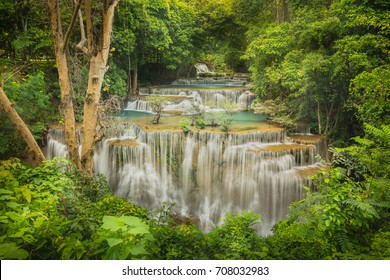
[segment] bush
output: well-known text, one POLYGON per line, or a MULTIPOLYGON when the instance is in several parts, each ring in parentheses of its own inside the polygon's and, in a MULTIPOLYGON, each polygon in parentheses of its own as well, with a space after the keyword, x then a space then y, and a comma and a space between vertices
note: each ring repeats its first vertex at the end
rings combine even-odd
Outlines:
POLYGON ((278 223, 274 228, 274 235, 269 237, 270 247, 270 254, 274 259, 295 260, 307 260, 330 259, 333 253, 333 247, 327 240, 323 234, 319 231, 302 224, 291 223, 284 220, 278 223))
POLYGON ((237 215, 227 214, 224 220, 224 224, 213 229, 209 234, 210 242, 211 258, 223 260, 233 259, 237 260, 242 259, 246 260, 257 259, 268 259, 268 249, 265 245, 264 239, 257 235, 253 226, 258 223, 260 217, 252 213, 244 212, 237 215))
POLYGON ((122 199, 112 196, 105 180, 100 176, 94 178, 82 176, 78 171, 71 170, 66 161, 48 161, 34 169, 22 165, 17 159, 0 162, 0 198, 3 202, 0 206, 0 240, 3 245, 0 248, 0 259, 94 259, 118 257, 131 258, 136 254, 132 251, 132 255, 116 252, 122 249, 114 246, 120 244, 117 231, 111 232, 112 238, 116 238, 118 243, 114 245, 107 233, 110 229, 103 224, 109 215, 124 217, 126 223, 130 219, 139 221, 137 227, 128 226, 122 229, 120 235, 127 239, 123 244, 129 241, 140 250, 142 243, 147 236, 146 231, 138 232, 139 227, 146 229, 147 225, 143 221, 147 220, 147 211, 128 203, 122 199))
POLYGON ((147 246, 151 259, 172 260, 186 260, 209 259, 208 255, 209 241, 205 235, 193 224, 179 224, 175 219, 175 215, 173 211, 174 204, 169 205, 164 203, 161 209, 158 209, 155 214, 155 218, 151 220, 150 229, 154 237, 154 240, 150 241, 147 246))

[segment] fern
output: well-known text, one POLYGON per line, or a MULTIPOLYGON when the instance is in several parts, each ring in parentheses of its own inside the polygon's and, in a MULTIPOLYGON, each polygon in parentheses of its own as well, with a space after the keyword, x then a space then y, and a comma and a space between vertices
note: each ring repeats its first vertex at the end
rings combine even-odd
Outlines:
POLYGON ((382 208, 389 209, 390 207, 390 201, 378 201, 371 199, 365 201, 370 204, 370 205, 378 208, 382 208))
POLYGON ((336 239, 337 243, 340 247, 342 253, 344 253, 348 250, 350 243, 350 241, 346 233, 341 231, 336 235, 336 239))
POLYGON ((343 203, 349 205, 353 208, 362 212, 362 214, 368 214, 372 216, 372 217, 379 218, 379 216, 377 212, 374 207, 370 204, 366 202, 356 200, 352 199, 347 199, 343 201, 343 203))

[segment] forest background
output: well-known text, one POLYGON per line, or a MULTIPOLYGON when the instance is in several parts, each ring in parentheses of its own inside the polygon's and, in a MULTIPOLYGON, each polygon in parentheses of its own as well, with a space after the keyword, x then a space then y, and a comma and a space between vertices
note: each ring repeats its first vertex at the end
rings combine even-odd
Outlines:
MULTIPOLYGON (((36 162, 5 110, 0 110, 0 196, 1 201, 0 226, 0 259, 135 259, 140 258, 165 259, 390 259, 389 207, 390 135, 389 3, 385 0, 318 0, 314 1, 272 0, 160 0, 82 1, 53 1, 5 0, 0 3, 0 51, 1 93, 7 97, 40 146, 45 146, 48 124, 69 122, 60 67, 66 63, 70 98, 74 123, 86 121, 90 88, 91 63, 98 53, 104 53, 106 63, 95 98, 103 104, 114 96, 121 98, 136 93, 138 84, 164 84, 191 74, 192 66, 199 62, 214 66, 222 73, 250 72, 256 99, 255 112, 269 114, 273 121, 293 131, 297 125, 322 136, 328 144, 332 155, 328 169, 315 179, 306 199, 292 204, 289 218, 276 224, 270 237, 257 236, 251 226, 262 218, 252 213, 231 213, 222 224, 206 235, 193 225, 177 223, 173 205, 163 205, 156 215, 113 195, 102 176, 91 176, 87 158, 92 155, 87 149, 84 159, 73 159, 69 162, 45 162, 34 168, 24 164, 36 162), (110 8, 114 8, 111 37, 104 38, 110 8), (62 37, 56 37, 56 28, 63 29, 62 37), (61 24, 52 22, 60 18, 61 24), (64 58, 60 64, 59 54, 64 58)), ((99 107, 91 108, 96 116, 94 126, 99 126, 99 107)))

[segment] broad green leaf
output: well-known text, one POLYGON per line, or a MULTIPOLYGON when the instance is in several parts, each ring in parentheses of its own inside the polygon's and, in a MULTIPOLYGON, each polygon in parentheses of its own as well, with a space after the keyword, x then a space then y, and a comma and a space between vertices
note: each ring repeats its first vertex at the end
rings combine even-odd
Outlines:
POLYGON ((24 189, 23 188, 22 193, 27 202, 30 203, 31 201, 31 193, 29 189, 24 189))
POLYGON ((135 227, 142 224, 143 223, 139 218, 131 216, 124 216, 124 215, 119 218, 119 219, 124 222, 124 224, 131 226, 135 226, 135 227))
POLYGON ((4 244, 0 244, 0 259, 24 259, 28 258, 29 255, 27 251, 18 247, 17 247, 15 243, 6 243, 4 244))
POLYGON ((0 216, 0 223, 2 223, 7 224, 8 222, 8 217, 6 216, 0 216))
POLYGON ((147 254, 147 252, 144 247, 143 244, 137 244, 133 246, 132 245, 130 252, 131 254, 137 256, 135 255, 147 254))
POLYGON ((121 246, 117 245, 117 246, 110 247, 106 252, 105 256, 104 257, 103 255, 104 259, 115 260, 122 260, 127 259, 131 249, 130 246, 121 246))
POLYGON ((150 233, 147 226, 145 224, 145 227, 141 227, 131 228, 129 231, 128 229, 128 233, 133 234, 146 234, 150 233))
POLYGON ((6 205, 10 208, 14 209, 18 207, 20 205, 18 203, 14 202, 7 202, 6 205))
POLYGON ((116 231, 123 227, 124 226, 124 222, 118 218, 113 216, 104 216, 103 219, 103 225, 101 226, 103 229, 107 229, 112 231, 116 231))
POLYGON ((23 218, 20 214, 13 212, 7 212, 6 215, 14 221, 18 222, 19 221, 23 220, 23 218))
POLYGON ((9 200, 15 199, 13 196, 9 195, 3 195, 1 196, 0 197, 0 201, 9 200))
POLYGON ((106 238, 107 241, 110 247, 112 247, 121 243, 123 243, 123 239, 119 238, 106 238))
POLYGON ((16 233, 8 236, 11 238, 19 238, 24 236, 25 232, 29 230, 28 228, 22 228, 16 233))
POLYGON ((5 189, 0 189, 0 194, 13 194, 13 192, 5 189))

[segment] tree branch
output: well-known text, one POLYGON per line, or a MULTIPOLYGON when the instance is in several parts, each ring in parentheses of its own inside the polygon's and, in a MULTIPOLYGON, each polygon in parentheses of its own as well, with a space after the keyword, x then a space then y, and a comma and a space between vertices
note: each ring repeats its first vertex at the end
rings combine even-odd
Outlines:
POLYGON ((62 47, 62 49, 64 52, 67 47, 69 40, 70 35, 72 30, 73 30, 76 20, 76 18, 80 10, 80 8, 82 0, 77 0, 79 1, 75 1, 75 7, 73 12, 71 21, 64 38, 64 41, 62 47))
POLYGON ((85 0, 85 13, 86 19, 87 35, 88 45, 87 47, 89 51, 89 53, 93 53, 94 52, 93 45, 94 40, 93 29, 92 11, 91 8, 91 0, 85 0))

